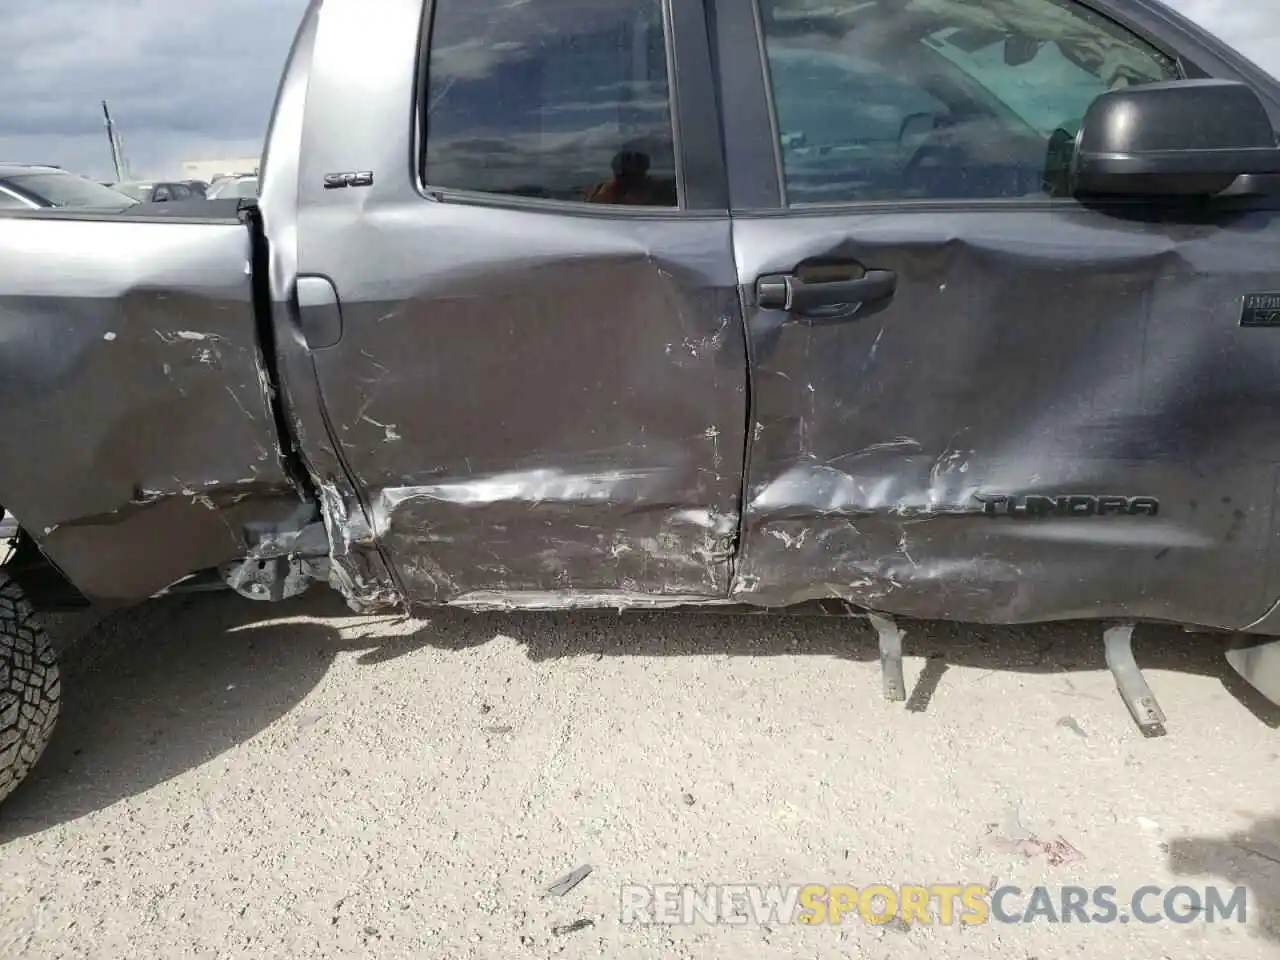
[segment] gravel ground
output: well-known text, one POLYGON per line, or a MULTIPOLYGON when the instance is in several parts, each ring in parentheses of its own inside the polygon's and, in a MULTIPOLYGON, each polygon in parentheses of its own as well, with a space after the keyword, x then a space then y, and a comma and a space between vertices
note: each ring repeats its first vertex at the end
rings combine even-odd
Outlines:
POLYGON ((497 616, 447 612, 427 620, 352 617, 332 598, 320 594, 274 608, 219 595, 171 599, 98 620, 70 617, 58 625, 66 651, 63 724, 32 779, 0 809, 0 957, 596 957, 1151 958, 1248 960, 1280 954, 1280 717, 1227 674, 1214 638, 1141 628, 1134 644, 1170 720, 1167 738, 1141 739, 1103 668, 1096 628, 977 629, 928 624, 907 626, 909 703, 880 701, 874 636, 863 622, 689 614, 497 616), (991 883, 1023 887, 1114 884, 1122 901, 1141 885, 1248 886, 1247 923, 983 925, 763 924, 623 925, 618 915, 622 883, 991 883), (593 871, 566 896, 545 896, 546 886, 583 863, 593 871), (1058 863, 1033 841, 1062 837, 1083 856, 1058 863))

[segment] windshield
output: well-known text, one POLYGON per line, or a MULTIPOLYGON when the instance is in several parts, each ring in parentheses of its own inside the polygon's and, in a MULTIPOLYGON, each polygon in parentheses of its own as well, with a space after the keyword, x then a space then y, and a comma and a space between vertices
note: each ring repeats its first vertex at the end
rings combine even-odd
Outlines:
POLYGON ((1009 44, 1018 40, 1005 38, 978 46, 958 28, 948 28, 925 38, 928 44, 988 90, 1032 128, 1046 137, 1065 121, 1082 118, 1092 101, 1100 94, 1115 87, 1171 79, 1177 74, 1175 66, 1154 51, 1138 48, 1127 51, 1128 60, 1114 64, 1083 62, 1067 44, 1020 37, 1024 51, 1017 66, 1008 65, 1009 44))
POLYGON ((102 209, 122 209, 136 202, 130 197, 96 182, 69 173, 49 171, 14 175, 8 178, 8 182, 17 188, 41 199, 54 207, 102 209))

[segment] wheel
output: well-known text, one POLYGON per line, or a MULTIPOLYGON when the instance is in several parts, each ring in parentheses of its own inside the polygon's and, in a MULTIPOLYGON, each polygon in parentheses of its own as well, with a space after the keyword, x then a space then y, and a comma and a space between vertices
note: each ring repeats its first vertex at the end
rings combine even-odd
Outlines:
POLYGON ((0 571, 0 801, 4 800, 23 780, 42 754, 51 738, 59 712, 60 694, 60 677, 55 654, 41 623, 17 585, 0 571))

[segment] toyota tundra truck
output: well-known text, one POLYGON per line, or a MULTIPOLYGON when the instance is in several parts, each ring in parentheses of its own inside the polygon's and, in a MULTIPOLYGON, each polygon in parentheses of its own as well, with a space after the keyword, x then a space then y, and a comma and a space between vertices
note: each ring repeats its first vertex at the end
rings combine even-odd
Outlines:
POLYGON ((279 601, 323 583, 356 610, 734 607, 786 613, 815 603, 869 619, 880 637, 885 697, 903 699, 902 618, 1009 624, 1094 620, 1123 700, 1141 729, 1158 733, 1165 717, 1132 658, 1133 626, 1154 620, 1188 627, 1188 642, 1221 642, 1237 671, 1280 702, 1280 83, 1212 35, 1154 0, 313 0, 301 21, 278 88, 255 198, 136 205, 120 212, 56 209, 0 211, 0 503, 12 549, 0 577, 0 797, 13 789, 40 755, 56 720, 61 685, 41 613, 71 605, 125 606, 181 591, 226 588, 252 600, 279 601))

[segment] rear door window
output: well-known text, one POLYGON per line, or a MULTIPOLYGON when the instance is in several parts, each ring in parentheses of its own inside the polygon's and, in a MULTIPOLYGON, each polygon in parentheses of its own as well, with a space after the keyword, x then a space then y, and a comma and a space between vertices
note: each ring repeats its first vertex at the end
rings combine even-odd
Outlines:
POLYGON ((489 0, 437 0, 431 29, 423 116, 425 132, 423 182, 434 188, 585 203, 677 207, 678 196, 665 24, 660 0, 489 0))

